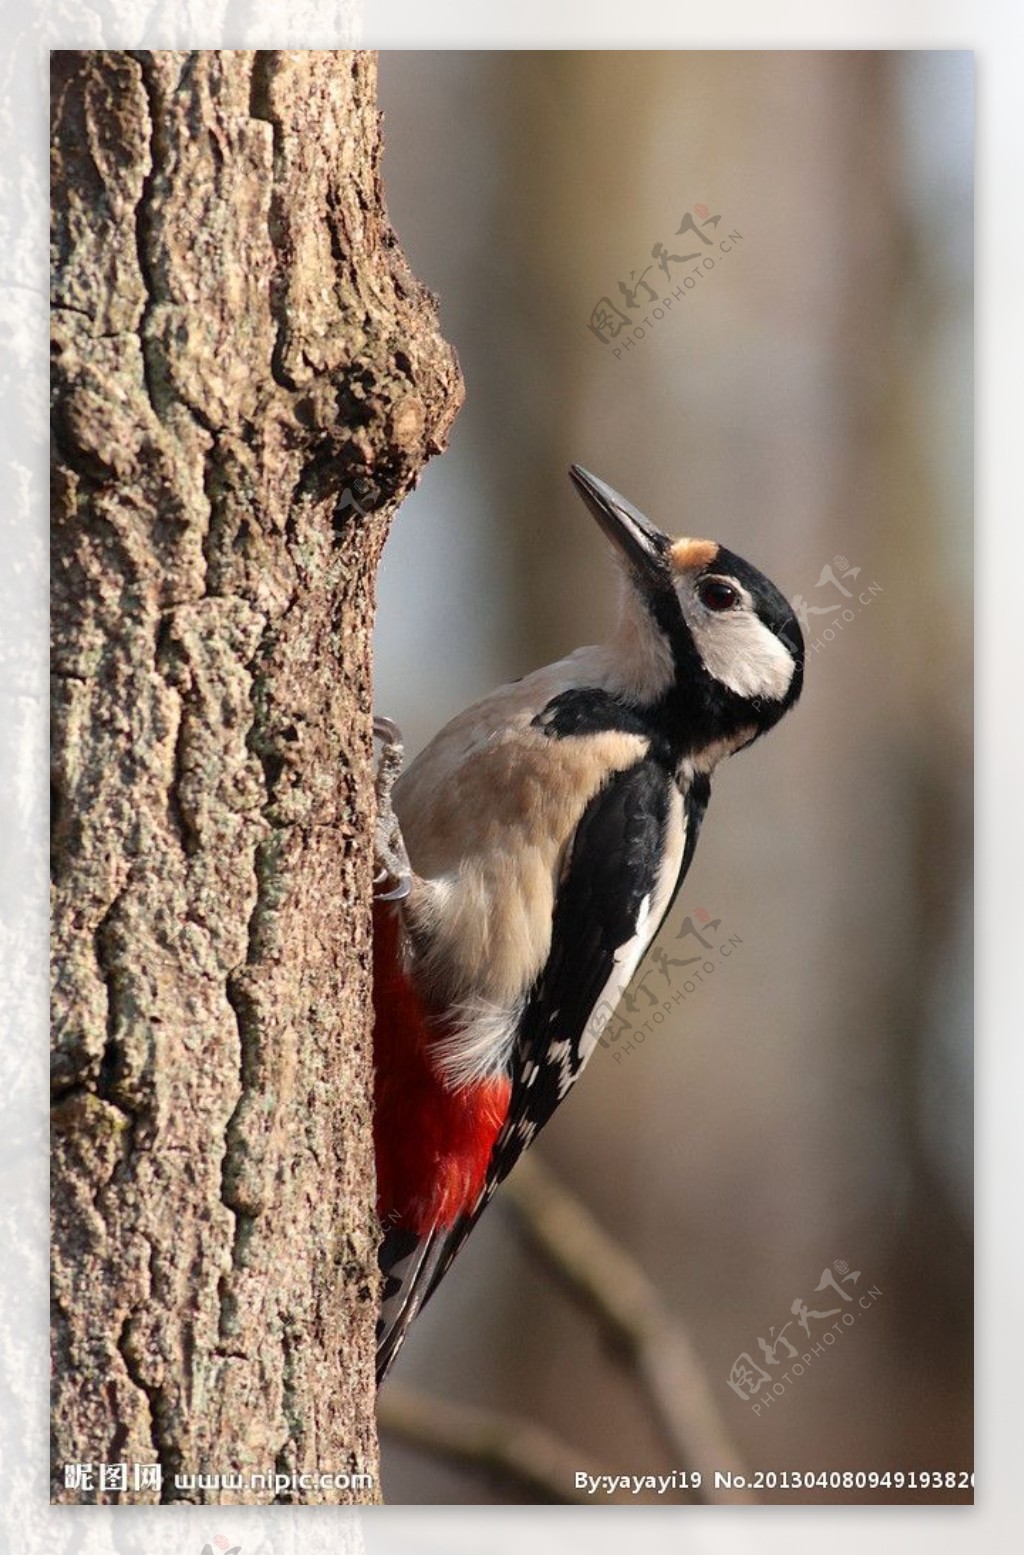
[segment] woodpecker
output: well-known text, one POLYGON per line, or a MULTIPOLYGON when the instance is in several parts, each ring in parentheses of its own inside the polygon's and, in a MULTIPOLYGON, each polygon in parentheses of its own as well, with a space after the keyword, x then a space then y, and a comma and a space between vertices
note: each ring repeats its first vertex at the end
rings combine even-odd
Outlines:
POLYGON ((378 773, 377 896, 374 906, 375 1134, 383 1296, 377 1355, 378 1382, 383 1380, 416 1314, 436 1288, 496 1188, 570 1091, 670 907, 693 858, 716 764, 771 729, 795 703, 802 688, 804 644, 794 613, 779 590, 749 563, 713 540, 667 537, 609 485, 573 464, 570 478, 610 543, 621 575, 618 625, 606 645, 585 647, 494 692, 449 722, 403 773, 399 732, 387 719, 374 723, 383 747, 378 773))

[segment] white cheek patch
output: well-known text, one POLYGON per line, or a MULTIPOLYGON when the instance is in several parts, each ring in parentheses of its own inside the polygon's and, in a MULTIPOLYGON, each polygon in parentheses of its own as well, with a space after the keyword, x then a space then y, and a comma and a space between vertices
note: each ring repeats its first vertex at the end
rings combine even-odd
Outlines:
POLYGON ((681 601, 685 617, 705 667, 712 676, 736 694, 749 698, 759 697, 780 701, 788 691, 795 669, 795 661, 783 643, 757 616, 749 605, 725 612, 708 612, 690 598, 684 596, 681 601))

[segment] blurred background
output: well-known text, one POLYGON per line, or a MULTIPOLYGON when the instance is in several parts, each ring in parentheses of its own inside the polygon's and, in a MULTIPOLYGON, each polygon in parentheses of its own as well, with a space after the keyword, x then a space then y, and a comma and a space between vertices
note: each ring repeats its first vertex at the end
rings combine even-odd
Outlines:
MULTIPOLYGON (((669 532, 716 537, 763 569, 798 604, 809 652, 800 707, 771 737, 720 769, 695 862, 659 942, 678 961, 701 951, 704 979, 649 957, 609 1037, 536 1149, 652 1278, 689 1332, 727 1426, 751 1465, 766 1469, 972 1469, 971 725, 973 60, 967 52, 781 52, 383 53, 384 181, 394 224, 414 272, 439 295, 443 327, 462 359, 468 395, 446 455, 432 464, 397 519, 380 577, 375 706, 401 722, 412 754, 470 700, 608 630, 615 584, 603 543, 565 476, 574 459, 609 481, 669 532), (741 1354, 759 1369, 798 1297, 820 1312, 840 1301, 819 1279, 838 1265, 880 1293, 841 1339, 761 1411, 728 1384, 741 1354)), ((659 1473, 674 1468, 635 1389, 583 1315, 523 1248, 499 1195, 406 1344, 393 1383, 531 1418, 610 1473, 659 1473)), ((383 1437, 384 1493, 390 1502, 459 1503, 509 1499, 473 1473, 383 1437)), ((970 1500, 969 1491, 907 1493, 791 1492, 773 1500, 970 1500)))

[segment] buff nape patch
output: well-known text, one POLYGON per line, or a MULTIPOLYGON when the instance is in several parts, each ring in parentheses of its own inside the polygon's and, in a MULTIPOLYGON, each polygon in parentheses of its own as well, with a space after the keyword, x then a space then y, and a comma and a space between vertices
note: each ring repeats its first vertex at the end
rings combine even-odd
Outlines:
POLYGON ((691 572, 698 571, 708 566, 715 561, 719 551, 718 543, 709 540, 689 538, 683 538, 674 542, 670 549, 671 564, 675 570, 691 572))

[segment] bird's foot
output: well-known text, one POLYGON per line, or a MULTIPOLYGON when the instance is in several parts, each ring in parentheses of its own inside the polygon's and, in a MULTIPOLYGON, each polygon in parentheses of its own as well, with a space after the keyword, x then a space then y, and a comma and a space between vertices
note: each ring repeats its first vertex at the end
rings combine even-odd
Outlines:
POLYGON ((391 797, 394 784, 401 772, 404 753, 400 729, 391 719, 375 716, 373 726, 374 737, 381 742, 381 751, 377 769, 375 787, 377 810, 375 837, 375 860, 377 871, 374 880, 374 894, 376 901, 402 900, 410 894, 412 881, 412 871, 398 821, 393 809, 391 797))

